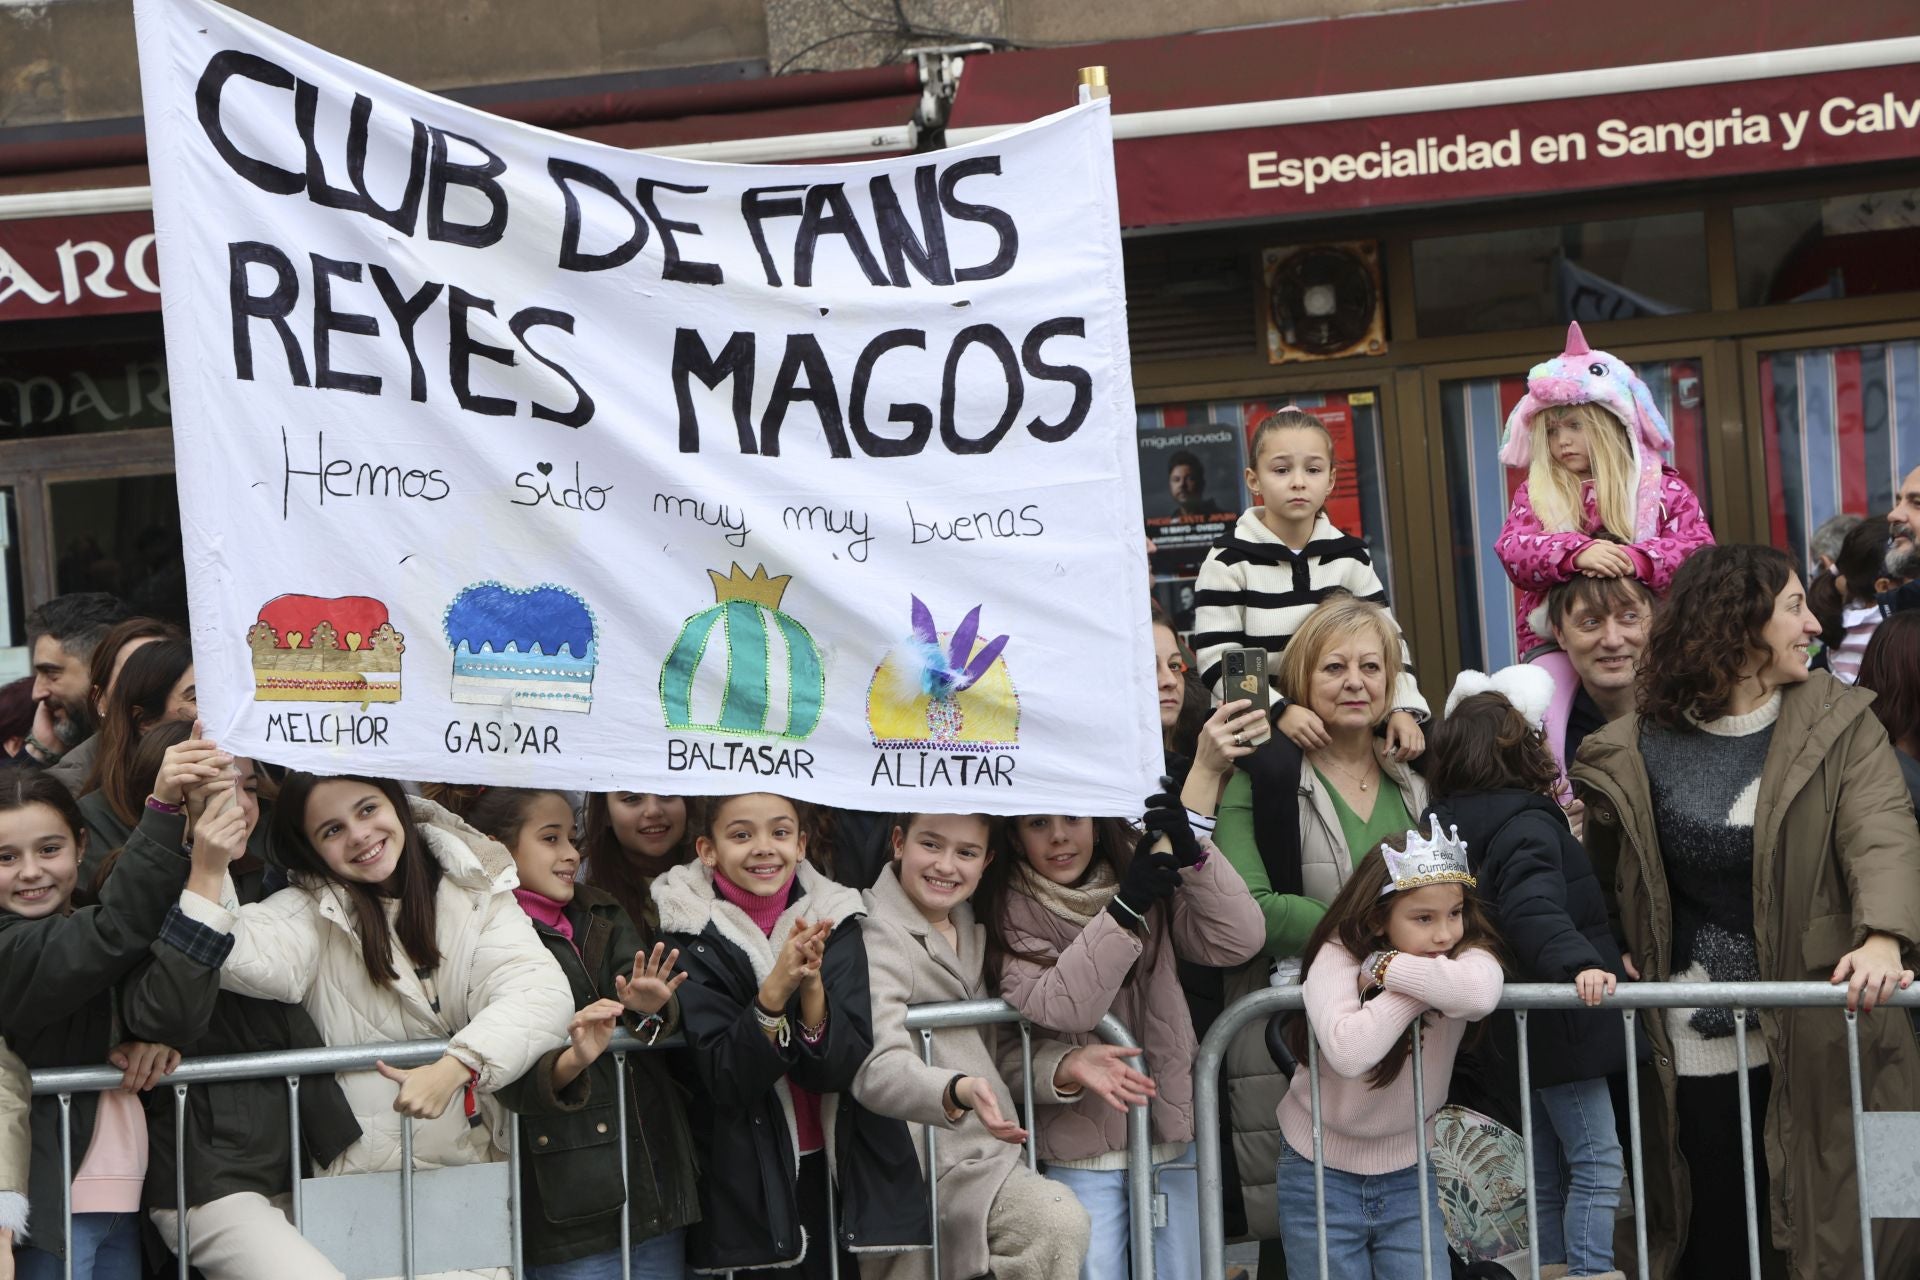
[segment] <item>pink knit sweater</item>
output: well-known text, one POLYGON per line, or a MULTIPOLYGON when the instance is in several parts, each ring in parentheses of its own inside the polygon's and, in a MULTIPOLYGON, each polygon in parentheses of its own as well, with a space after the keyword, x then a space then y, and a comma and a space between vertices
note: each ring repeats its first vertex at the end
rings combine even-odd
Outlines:
MULTIPOLYGON (((1361 1175, 1382 1174, 1410 1167, 1416 1160, 1413 1075, 1410 1059, 1388 1087, 1374 1090, 1364 1079, 1418 1016, 1433 1008, 1443 1016, 1428 1023, 1422 1038, 1426 1121, 1445 1103, 1452 1067, 1467 1024, 1492 1012, 1503 990, 1500 964, 1487 952, 1473 948, 1454 959, 1398 955, 1388 965, 1385 991, 1362 1003, 1357 986, 1361 962, 1332 940, 1315 957, 1304 984, 1305 1005, 1319 1045, 1324 1159, 1329 1167, 1361 1175)), ((1277 1110, 1283 1135, 1293 1149, 1310 1158, 1313 1150, 1310 1086, 1302 1068, 1277 1110)))

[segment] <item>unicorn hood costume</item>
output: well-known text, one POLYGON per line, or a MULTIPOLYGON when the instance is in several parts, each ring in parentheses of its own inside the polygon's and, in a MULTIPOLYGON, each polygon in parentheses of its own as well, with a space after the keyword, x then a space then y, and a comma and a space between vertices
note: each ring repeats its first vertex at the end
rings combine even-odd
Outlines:
MULTIPOLYGON (((1511 468, 1529 469, 1533 461, 1533 429, 1538 413, 1557 407, 1590 403, 1604 409, 1624 426, 1636 476, 1633 535, 1621 547, 1633 564, 1633 574, 1656 594, 1664 592, 1678 566, 1694 550, 1714 540, 1695 494, 1663 458, 1672 445, 1670 428, 1644 381, 1621 359, 1589 347, 1577 322, 1570 324, 1564 352, 1534 366, 1528 373, 1527 392, 1508 417, 1499 459, 1511 468)), ((1525 483, 1517 491, 1495 549, 1516 589, 1517 651, 1524 661, 1553 648, 1544 605, 1549 589, 1582 573, 1575 560, 1594 542, 1601 525, 1590 485, 1584 486, 1578 528, 1547 528, 1542 524, 1525 483)))
POLYGON ((1638 478, 1638 493, 1635 541, 1645 540, 1657 532, 1660 509, 1659 487, 1663 469, 1663 456, 1672 446, 1671 430, 1643 380, 1624 362, 1611 354, 1589 348, 1578 322, 1572 322, 1563 353, 1533 366, 1528 373, 1528 391, 1508 417, 1499 459, 1508 466, 1525 470, 1531 466, 1534 416, 1546 409, 1586 403, 1604 408, 1625 426, 1638 478))

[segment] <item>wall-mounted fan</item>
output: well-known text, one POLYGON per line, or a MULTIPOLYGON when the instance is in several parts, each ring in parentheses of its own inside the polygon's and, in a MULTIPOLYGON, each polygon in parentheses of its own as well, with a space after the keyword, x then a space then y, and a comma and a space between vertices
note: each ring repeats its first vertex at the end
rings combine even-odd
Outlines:
POLYGON ((1271 248, 1262 253, 1267 302, 1269 363, 1277 364, 1383 354, 1387 349, 1377 241, 1358 241, 1271 248))

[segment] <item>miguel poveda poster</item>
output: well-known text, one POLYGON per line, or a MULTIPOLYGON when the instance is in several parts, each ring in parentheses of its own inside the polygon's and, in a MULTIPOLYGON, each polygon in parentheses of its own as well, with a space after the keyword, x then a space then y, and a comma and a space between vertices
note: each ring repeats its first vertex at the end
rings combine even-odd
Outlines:
POLYGON ((804 166, 718 165, 630 152, 492 117, 372 72, 206 0, 136 2, 199 700, 208 732, 230 750, 305 769, 475 783, 715 794, 760 788, 867 810, 1135 813, 1161 769, 1108 104, 1095 100, 981 143, 899 159, 804 166))

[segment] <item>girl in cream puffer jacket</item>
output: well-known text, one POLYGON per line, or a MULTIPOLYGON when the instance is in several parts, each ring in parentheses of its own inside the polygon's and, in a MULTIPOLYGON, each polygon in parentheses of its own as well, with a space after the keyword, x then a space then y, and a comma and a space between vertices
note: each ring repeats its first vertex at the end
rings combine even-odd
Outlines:
POLYGON ((574 1007, 569 985, 512 894, 518 879, 508 851, 428 800, 408 799, 393 782, 359 778, 321 778, 295 773, 283 783, 275 820, 275 852, 289 867, 294 886, 234 913, 235 947, 222 972, 223 989, 304 1006, 329 1046, 449 1038, 448 1056, 425 1068, 344 1073, 339 1080, 364 1134, 328 1167, 327 1175, 396 1170, 400 1163, 402 1108, 414 1116, 415 1168, 456 1166, 503 1159, 504 1126, 511 1120, 491 1096, 565 1042, 574 1007), (368 905, 384 914, 392 978, 376 979, 362 929, 368 905), (351 877, 356 866, 391 868, 387 897, 376 898, 351 877), (347 851, 348 877, 332 867, 329 846, 347 851), (409 913, 432 932, 407 943, 409 913), (437 965, 420 962, 428 940, 438 952, 437 965), (400 848, 392 855, 384 847, 398 831, 400 848))

